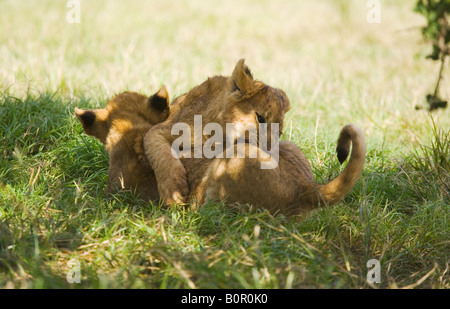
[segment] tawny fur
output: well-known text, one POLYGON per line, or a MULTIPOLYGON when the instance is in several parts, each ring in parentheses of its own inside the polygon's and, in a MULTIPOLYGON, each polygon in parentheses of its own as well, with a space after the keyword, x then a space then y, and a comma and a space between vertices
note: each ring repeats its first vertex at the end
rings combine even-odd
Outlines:
MULTIPOLYGON (((193 195, 191 199, 196 200, 200 205, 208 199, 246 204, 250 204, 258 208, 264 208, 273 213, 282 213, 286 215, 306 214, 312 210, 322 206, 331 206, 340 202, 352 189, 360 177, 363 170, 366 150, 364 135, 357 126, 351 124, 346 126, 341 130, 337 150, 341 164, 346 159, 352 143, 351 156, 346 166, 339 176, 328 184, 317 184, 314 180, 310 164, 298 146, 289 142, 280 142, 279 161, 278 167, 274 169, 261 169, 261 162, 269 160, 262 158, 247 158, 243 159, 235 158, 214 159, 203 172, 203 176, 200 182, 193 190, 193 195)), ((248 144, 250 148, 256 146, 248 144)))
MULTIPOLYGON (((246 130, 250 125, 258 126, 257 114, 262 116, 267 124, 278 123, 281 131, 284 113, 290 108, 288 97, 282 90, 271 87, 259 81, 253 79, 249 69, 242 58, 237 64, 230 77, 218 76, 212 77, 179 98, 171 106, 171 111, 168 119, 164 122, 153 127, 145 137, 144 144, 146 155, 155 173, 161 198, 165 204, 182 203, 186 202, 190 191, 188 180, 188 175, 182 161, 171 154, 171 145, 176 138, 171 132, 173 125, 180 122, 188 124, 191 128, 191 132, 194 132, 194 115, 201 115, 203 126, 212 122, 217 123, 222 127, 225 135, 226 123, 241 125, 241 129, 246 130)), ((203 134, 202 139, 202 145, 208 138, 203 134)), ((271 140, 270 132, 268 132, 267 141, 271 140)), ((193 138, 190 145, 194 146, 193 138)), ((195 168, 196 175, 199 168, 195 168)))
MULTIPOLYGON (((134 93, 124 93, 111 100, 105 109, 84 111, 76 109, 76 114, 82 123, 86 133, 94 136, 104 143, 110 154, 110 168, 108 188, 136 188, 142 197, 151 200, 158 200, 158 193, 155 175, 146 158, 152 151, 156 163, 165 168, 168 166, 174 169, 163 170, 160 177, 178 190, 178 184, 171 173, 180 173, 189 193, 178 191, 180 197, 189 196, 187 200, 197 205, 204 203, 207 199, 224 200, 228 203, 250 204, 260 208, 265 208, 274 213, 280 212, 287 215, 304 214, 320 206, 334 205, 342 200, 352 189, 362 173, 366 153, 364 137, 360 129, 353 125, 347 125, 342 129, 337 146, 338 158, 341 163, 346 159, 352 146, 351 157, 344 170, 336 179, 325 185, 317 184, 314 180, 310 164, 298 146, 289 142, 280 142, 278 166, 274 169, 261 169, 261 163, 268 160, 264 158, 232 158, 228 159, 184 158, 180 160, 173 158, 170 149, 170 139, 166 134, 174 123, 181 122, 193 124, 193 114, 207 115, 203 119, 204 126, 207 122, 229 123, 237 121, 256 123, 255 113, 264 115, 269 123, 278 122, 282 124, 283 116, 289 107, 289 102, 282 91, 272 88, 254 80, 242 60, 236 67, 231 77, 213 77, 175 100, 172 104, 169 116, 167 91, 163 88, 155 95, 158 108, 148 107, 152 97, 148 98, 134 93), (145 156, 142 147, 142 139, 145 134, 145 156), (167 119, 164 123, 152 126, 167 119), (248 82, 245 87, 242 80, 248 82)), ((250 149, 255 146, 247 143, 247 154, 250 149)), ((176 201, 172 194, 167 201, 176 201)))
POLYGON ((282 91, 253 80, 242 59, 237 65, 231 77, 213 77, 172 102, 169 118, 164 122, 153 127, 145 137, 144 146, 146 154, 155 172, 160 194, 166 204, 188 201, 196 205, 202 205, 207 199, 216 200, 224 200, 228 203, 250 204, 256 207, 268 209, 273 213, 279 212, 287 215, 304 214, 318 207, 335 205, 343 199, 355 185, 363 171, 366 149, 364 135, 356 125, 345 125, 338 139, 337 151, 339 160, 342 164, 347 157, 352 146, 351 158, 340 175, 328 184, 316 184, 310 164, 298 146, 289 142, 280 142, 278 167, 271 169, 261 169, 261 163, 269 159, 260 157, 249 158, 248 153, 255 145, 247 144, 247 158, 218 158, 214 159, 200 158, 187 158, 177 159, 172 156, 170 146, 174 139, 170 132, 173 125, 178 122, 189 123, 192 129, 194 115, 203 115, 203 125, 209 122, 217 122, 223 126, 227 123, 257 123, 256 114, 264 115, 269 123, 279 122, 281 129, 284 114, 289 108, 289 101, 282 91))
POLYGON ((149 164, 144 152, 143 143, 144 136, 152 126, 165 120, 169 114, 169 97, 167 89, 163 86, 158 92, 149 97, 133 92, 125 92, 118 95, 109 101, 104 109, 98 109, 84 110, 75 108, 75 114, 82 124, 85 133, 98 139, 104 144, 109 156, 108 182, 106 191, 111 192, 119 190, 129 190, 135 192, 140 198, 157 202, 159 198, 155 175, 149 164))

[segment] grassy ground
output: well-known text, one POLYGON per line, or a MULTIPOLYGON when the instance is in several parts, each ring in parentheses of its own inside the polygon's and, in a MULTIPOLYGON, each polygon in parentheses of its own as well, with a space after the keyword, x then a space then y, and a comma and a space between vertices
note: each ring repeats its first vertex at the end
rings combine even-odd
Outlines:
MULTIPOLYGON (((415 1, 382 1, 381 6, 381 24, 369 24, 366 19, 367 9, 365 1, 81 1, 81 24, 68 23, 66 1, 7 1, 0 2, 0 216, 0 288, 305 288, 346 288, 391 287, 450 288, 450 225, 449 186, 450 136, 448 111, 439 111, 431 118, 426 112, 413 110, 433 88, 438 66, 423 58, 429 51, 420 39, 419 28, 425 20, 411 12, 415 1), (167 209, 137 200, 130 192, 107 196, 103 191, 106 184, 108 158, 100 143, 85 135, 73 115, 74 107, 100 107, 113 94, 128 89, 151 94, 164 82, 174 98, 214 74, 230 74, 237 59, 245 57, 255 77, 285 90, 293 105, 286 117, 284 139, 292 140, 302 148, 313 166, 317 181, 324 182, 341 171, 333 151, 339 129, 350 121, 363 128, 368 144, 367 164, 362 179, 344 201, 334 208, 321 210, 302 222, 254 210, 246 206, 232 209, 222 204, 205 205, 197 212, 179 209, 167 209), (368 284, 366 262, 378 258, 381 266, 381 284, 368 284), (81 283, 69 283, 66 277, 71 268, 70 260, 79 261, 81 283)), ((450 97, 450 84, 443 80, 442 97, 450 97)))

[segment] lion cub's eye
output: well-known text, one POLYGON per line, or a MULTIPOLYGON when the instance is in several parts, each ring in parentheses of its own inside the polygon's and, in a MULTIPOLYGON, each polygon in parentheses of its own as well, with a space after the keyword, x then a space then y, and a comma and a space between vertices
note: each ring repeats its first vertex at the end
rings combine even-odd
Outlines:
POLYGON ((266 123, 266 119, 262 116, 260 114, 256 113, 257 117, 257 121, 260 123, 266 123))

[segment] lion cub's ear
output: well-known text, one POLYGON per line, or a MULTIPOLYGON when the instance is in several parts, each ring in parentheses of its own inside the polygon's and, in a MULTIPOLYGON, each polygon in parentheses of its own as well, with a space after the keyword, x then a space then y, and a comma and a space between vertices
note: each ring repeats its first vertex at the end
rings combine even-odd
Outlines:
POLYGON ((75 114, 81 123, 82 123, 83 127, 84 128, 92 126, 95 121, 96 117, 95 115, 95 111, 89 110, 85 110, 79 109, 75 107, 74 112, 75 110, 75 114))
POLYGON ((75 108, 75 114, 81 123, 86 134, 93 136, 100 140, 104 144, 105 144, 108 131, 108 126, 106 122, 107 116, 107 111, 103 109, 91 110, 84 110, 75 108))
POLYGON ((233 72, 231 78, 230 76, 229 83, 230 91, 232 92, 239 91, 243 93, 244 93, 249 90, 252 85, 253 81, 253 77, 248 66, 244 63, 246 59, 241 59, 236 65, 233 72))
POLYGON ((163 85, 155 94, 149 97, 149 103, 151 107, 158 111, 163 111, 169 107, 169 94, 165 85, 163 85))

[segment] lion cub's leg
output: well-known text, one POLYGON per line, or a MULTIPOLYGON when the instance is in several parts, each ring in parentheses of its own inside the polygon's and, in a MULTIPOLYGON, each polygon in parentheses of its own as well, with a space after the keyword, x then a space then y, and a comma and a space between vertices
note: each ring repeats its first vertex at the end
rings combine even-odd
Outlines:
POLYGON ((161 199, 165 204, 170 205, 177 203, 184 203, 189 193, 186 171, 180 160, 172 155, 171 144, 173 142, 173 138, 171 134, 171 123, 161 123, 151 128, 144 138, 144 146, 146 155, 155 173, 158 189, 161 199))

